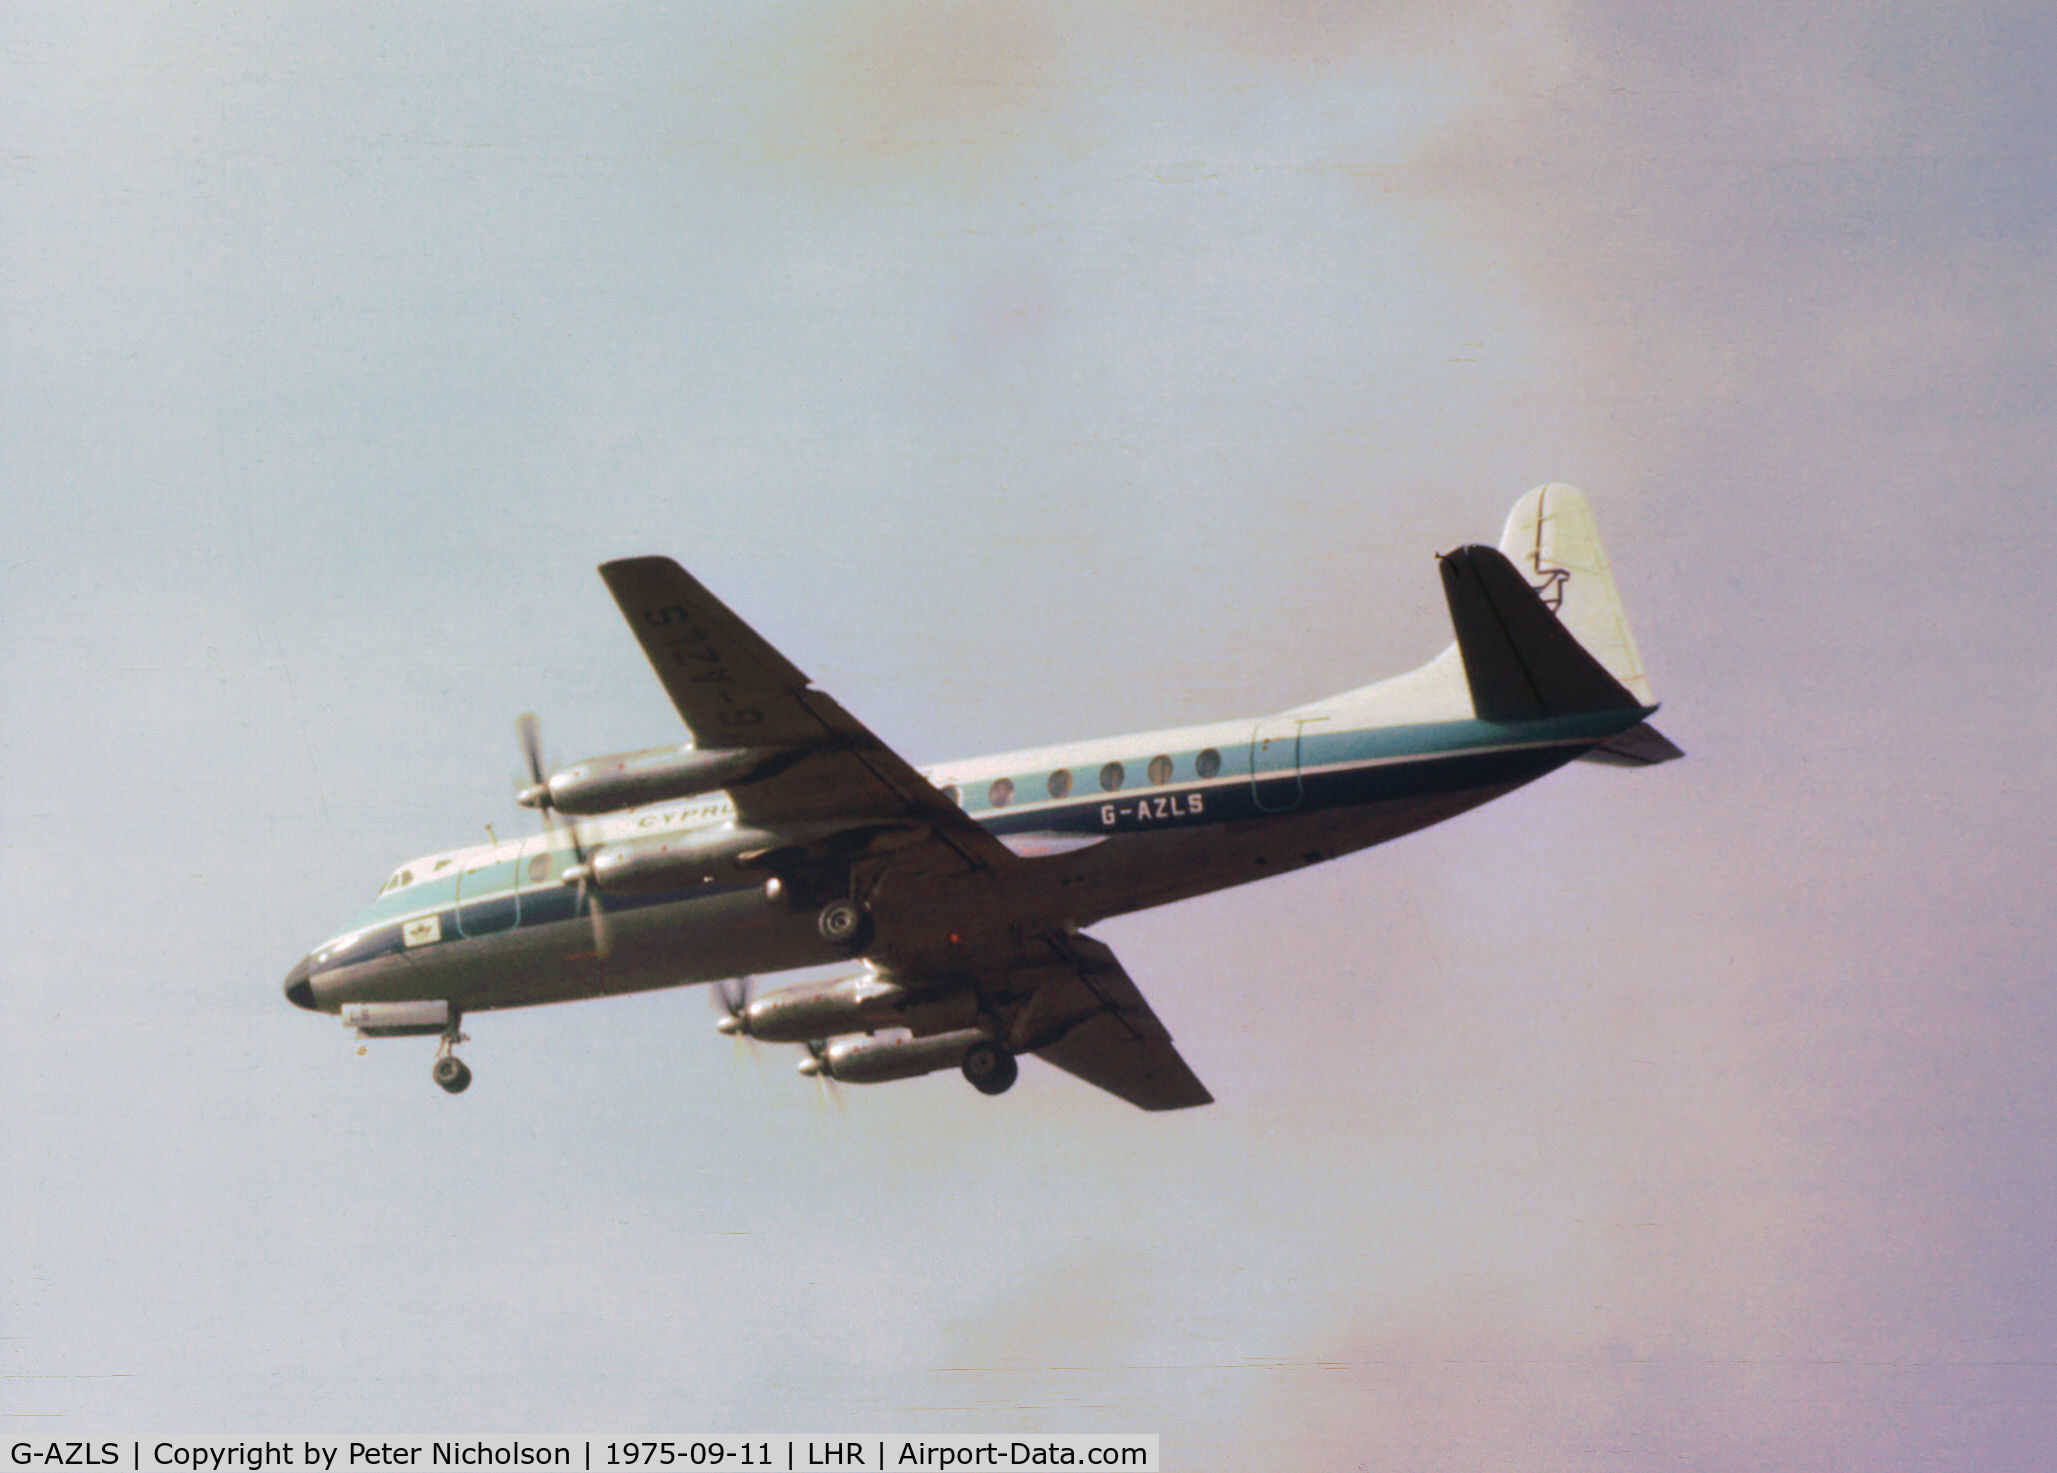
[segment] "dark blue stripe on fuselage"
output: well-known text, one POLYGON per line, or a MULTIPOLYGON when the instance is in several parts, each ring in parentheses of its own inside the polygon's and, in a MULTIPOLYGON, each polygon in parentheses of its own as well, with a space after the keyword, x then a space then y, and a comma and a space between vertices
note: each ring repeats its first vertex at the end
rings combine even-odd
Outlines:
POLYGON ((1016 813, 992 812, 981 816, 983 825, 996 834, 1032 833, 1113 834, 1278 817, 1284 813, 1432 798, 1476 788, 1500 787, 1532 780, 1575 758, 1586 742, 1505 750, 1463 751, 1300 773, 1298 802, 1294 801, 1294 775, 1266 780, 1262 803, 1249 777, 1209 784, 1190 783, 1138 791, 1104 793, 1062 804, 1047 804, 1016 813))
MULTIPOLYGON (((994 834, 1045 833, 1113 835, 1304 814, 1323 809, 1432 799, 1470 790, 1515 786, 1552 771, 1644 713, 1610 712, 1503 727, 1467 721, 1368 733, 1334 733, 1304 743, 1301 768, 1262 778, 1262 796, 1248 772, 1205 782, 1079 795, 1068 801, 975 813, 974 818, 994 834)), ((584 916, 575 888, 542 886, 449 905, 435 912, 441 927, 440 939, 418 947, 568 921, 584 916)), ((418 916, 368 929, 347 948, 317 953, 314 975, 404 951, 403 928, 427 917, 418 916)), ((602 903, 614 914, 752 888, 748 886, 696 886, 653 894, 607 895, 602 903)))

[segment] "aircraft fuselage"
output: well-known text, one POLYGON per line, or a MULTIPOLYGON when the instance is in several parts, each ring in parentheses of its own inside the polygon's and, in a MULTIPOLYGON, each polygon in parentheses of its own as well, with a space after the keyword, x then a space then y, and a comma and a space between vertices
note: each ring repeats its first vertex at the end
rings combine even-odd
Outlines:
MULTIPOLYGON (((1007 923, 1074 927, 1290 871, 1399 836, 1457 814, 1548 773, 1649 714, 1633 709, 1510 723, 1463 720, 1340 730, 1333 716, 1291 716, 1209 725, 941 765, 923 774, 1029 861, 1004 900, 1007 923)), ((375 903, 295 968, 295 1000, 330 1012, 347 1003, 443 999, 463 1013, 600 996, 827 964, 845 958, 818 935, 812 914, 768 902, 762 879, 716 878, 671 890, 604 897, 615 937, 606 958, 597 955, 575 891, 562 883, 569 841, 549 832, 409 861, 375 903)), ((982 899, 980 876, 961 884, 897 895, 889 884, 871 899, 891 961, 944 961, 1000 903, 982 899)), ((584 821, 589 846, 717 830, 735 822, 729 801, 718 794, 584 821)))

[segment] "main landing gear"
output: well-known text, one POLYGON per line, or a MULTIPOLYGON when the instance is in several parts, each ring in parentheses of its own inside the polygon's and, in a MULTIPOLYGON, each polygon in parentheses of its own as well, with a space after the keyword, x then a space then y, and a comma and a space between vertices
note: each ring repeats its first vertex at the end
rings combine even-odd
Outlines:
POLYGON ((960 1067, 967 1081, 983 1094, 996 1096, 1005 1092, 1015 1083, 1019 1072, 1018 1061, 1012 1052, 996 1042, 980 1042, 972 1045, 963 1056, 960 1067))
POLYGON ((765 883, 766 901, 802 913, 814 905, 817 931, 822 940, 848 955, 863 951, 875 937, 875 926, 868 908, 850 895, 834 893, 850 886, 847 875, 833 880, 817 872, 796 872, 774 876, 765 883))
POLYGON ((448 1026, 439 1041, 437 1056, 432 1067, 432 1080, 449 1094, 460 1094, 472 1083, 472 1073, 466 1064, 454 1055, 454 1046, 467 1040, 460 1030, 460 1016, 453 1008, 448 1026))
POLYGON ((845 898, 828 901, 817 913, 817 929, 822 939, 841 950, 851 953, 859 952, 871 941, 874 931, 872 918, 855 900, 845 898))

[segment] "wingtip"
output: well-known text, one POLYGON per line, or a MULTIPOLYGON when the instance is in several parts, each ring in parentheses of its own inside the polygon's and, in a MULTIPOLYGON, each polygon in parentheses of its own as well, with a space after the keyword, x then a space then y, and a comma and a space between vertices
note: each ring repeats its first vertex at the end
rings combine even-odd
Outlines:
POLYGON ((669 556, 653 554, 611 559, 598 564, 598 571, 605 577, 612 573, 648 568, 674 568, 679 565, 669 556))

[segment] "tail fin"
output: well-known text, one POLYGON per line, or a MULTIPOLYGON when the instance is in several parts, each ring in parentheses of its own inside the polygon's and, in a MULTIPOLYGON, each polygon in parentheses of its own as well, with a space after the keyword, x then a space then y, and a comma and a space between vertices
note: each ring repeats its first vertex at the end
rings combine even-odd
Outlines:
MULTIPOLYGON (((1498 551, 1482 546, 1464 547, 1442 559, 1443 579, 1475 712, 1490 721, 1656 705, 1586 502, 1574 487, 1553 483, 1528 492, 1509 514, 1498 551)), ((1586 755, 1593 761, 1645 766, 1684 754, 1646 722, 1616 735, 1586 755)))
POLYGON ((1533 489, 1519 500, 1508 516, 1499 546, 1565 628, 1643 707, 1657 704, 1630 630, 1590 509, 1581 491, 1567 484, 1548 484, 1533 489))
MULTIPOLYGON (((1551 713, 1651 709, 1656 703, 1629 629, 1589 510, 1581 493, 1569 485, 1551 484, 1533 489, 1517 503, 1507 520, 1499 549, 1473 545, 1442 557, 1442 573, 1458 642, 1411 672, 1294 709, 1296 715, 1347 709, 1358 720, 1396 724, 1452 720, 1474 714, 1498 721, 1551 713)), ((1582 760, 1637 766, 1666 761, 1684 754, 1646 723, 1639 723, 1582 753, 1582 760)))
POLYGON ((1471 544, 1441 557, 1441 575, 1476 715, 1490 721, 1506 721, 1617 710, 1641 710, 1642 703, 1574 637, 1505 555, 1489 547, 1471 544))

